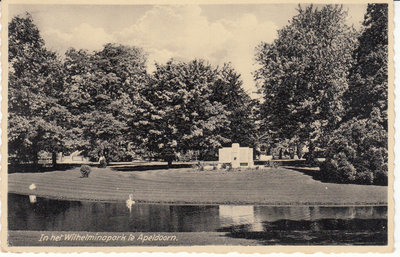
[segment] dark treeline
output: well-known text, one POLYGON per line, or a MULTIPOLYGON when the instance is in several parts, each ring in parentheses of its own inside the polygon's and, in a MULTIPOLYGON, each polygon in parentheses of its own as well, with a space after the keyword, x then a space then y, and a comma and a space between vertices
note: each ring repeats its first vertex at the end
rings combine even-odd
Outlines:
POLYGON ((146 73, 146 53, 140 48, 108 43, 99 51, 89 52, 85 50, 69 49, 62 58, 47 49, 41 36, 30 15, 13 17, 9 25, 9 125, 8 130, 10 159, 18 163, 25 162, 37 163, 41 153, 52 153, 55 160, 57 152, 67 153, 76 150, 84 150, 85 154, 94 160, 98 160, 99 156, 105 156, 108 161, 129 161, 136 158, 149 158, 162 159, 170 162, 179 155, 189 158, 215 159, 218 148, 235 142, 254 147, 256 134, 255 123, 255 103, 243 90, 240 75, 228 64, 216 68, 203 60, 195 60, 188 62, 169 61, 165 64, 156 64, 156 70, 151 74, 146 73))
POLYGON ((14 17, 9 24, 9 107, 8 144, 10 160, 20 163, 37 163, 41 153, 52 153, 55 163, 56 153, 82 150, 94 160, 104 155, 108 161, 128 161, 138 158, 162 159, 169 162, 177 158, 211 160, 217 157, 218 148, 238 142, 242 145, 256 148, 262 145, 268 145, 272 154, 283 149, 296 149, 299 157, 303 157, 302 148, 308 148, 307 160, 312 164, 317 157, 326 157, 317 176, 323 179, 338 182, 372 184, 387 184, 387 110, 388 6, 383 4, 369 4, 360 31, 346 25, 347 14, 343 7, 335 5, 299 7, 297 15, 292 18, 288 25, 278 31, 278 38, 271 43, 261 43, 256 49, 256 60, 260 68, 253 73, 264 101, 259 102, 250 98, 243 89, 240 76, 229 63, 217 68, 203 59, 186 62, 171 60, 164 64, 156 64, 155 71, 149 74, 146 70, 147 55, 141 48, 108 43, 101 50, 90 52, 84 50, 70 49, 61 57, 47 49, 38 29, 29 14, 14 17))

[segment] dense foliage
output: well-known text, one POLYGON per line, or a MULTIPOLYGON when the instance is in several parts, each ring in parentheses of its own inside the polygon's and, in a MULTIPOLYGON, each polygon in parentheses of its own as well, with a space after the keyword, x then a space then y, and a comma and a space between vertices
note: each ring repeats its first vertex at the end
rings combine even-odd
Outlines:
POLYGON ((374 108, 378 109, 383 119, 382 124, 387 130, 388 86, 388 6, 385 4, 369 4, 366 13, 363 24, 362 32, 358 40, 358 46, 353 55, 356 62, 353 66, 349 77, 350 81, 349 89, 346 95, 348 104, 348 110, 347 117, 350 119, 354 117, 363 118, 369 118, 374 108))
POLYGON ((211 100, 212 87, 215 82, 216 72, 210 65, 198 60, 187 63, 181 62, 177 63, 170 61, 165 65, 157 65, 157 68, 152 77, 152 82, 147 93, 148 100, 152 103, 149 113, 148 131, 148 147, 149 151, 157 153, 167 157, 170 162, 175 153, 201 149, 205 152, 220 147, 221 143, 229 140, 220 133, 221 129, 230 124, 227 118, 227 111, 222 103, 211 100))
POLYGON ((359 44, 354 53, 356 63, 353 67, 350 74, 350 86, 346 96, 348 104, 348 112, 346 116, 347 121, 342 124, 334 133, 329 143, 326 160, 321 170, 321 176, 326 178, 330 177, 340 181, 387 185, 388 161, 387 109, 388 105, 388 27, 388 9, 386 4, 369 4, 363 25, 363 30, 358 40, 359 44))
POLYGON ((52 153, 54 162, 56 152, 65 150, 69 144, 66 129, 69 125, 69 112, 61 103, 62 92, 64 91, 62 63, 55 53, 47 50, 37 28, 34 24, 31 16, 27 14, 23 16, 15 16, 9 24, 9 58, 8 111, 8 148, 10 161, 38 163, 38 156, 40 151, 46 151, 52 153))
POLYGON ((230 64, 226 64, 218 70, 215 81, 212 86, 212 91, 210 97, 212 102, 217 102, 223 104, 228 112, 227 117, 230 122, 229 126, 225 127, 222 134, 227 138, 230 139, 229 144, 236 142, 243 146, 254 147, 258 144, 257 141, 258 131, 257 127, 258 115, 258 101, 251 99, 249 95, 244 90, 242 86, 243 83, 238 73, 232 68, 230 64))
POLYGON ((199 159, 208 160, 217 158, 217 151, 221 146, 235 142, 239 142, 247 144, 254 144, 254 131, 250 130, 253 126, 249 97, 241 87, 242 82, 234 70, 229 65, 225 65, 220 69, 214 67, 202 60, 196 60, 189 62, 177 62, 172 60, 163 65, 157 64, 156 70, 151 77, 151 82, 144 94, 149 104, 144 130, 145 146, 148 151, 161 157, 170 162, 181 154, 185 154, 189 151, 197 151, 199 159))
POLYGON ((129 160, 134 153, 130 152, 131 142, 135 141, 135 135, 138 128, 134 125, 136 120, 141 119, 142 101, 139 92, 146 84, 147 78, 145 67, 145 55, 141 49, 119 45, 107 44, 102 50, 92 53, 82 50, 68 49, 64 65, 66 77, 65 105, 75 117, 75 126, 76 144, 77 148, 86 150, 87 154, 95 160, 104 155, 107 160, 129 160))
POLYGON ((311 154, 315 147, 326 145, 326 138, 338 124, 344 115, 345 110, 342 97, 348 86, 347 75, 352 64, 352 53, 355 46, 355 32, 345 23, 346 13, 341 6, 328 5, 318 9, 311 5, 304 9, 300 6, 297 15, 293 17, 288 26, 278 31, 279 37, 271 44, 263 43, 258 47, 256 58, 261 67, 256 71, 255 78, 264 97, 264 102, 261 109, 264 121, 271 134, 281 141, 286 140, 297 141, 296 144, 308 143, 311 154))
POLYGON ((311 5, 304 9, 299 6, 298 13, 285 28, 279 30, 279 37, 271 44, 262 43, 258 48, 256 58, 261 67, 256 72, 255 77, 264 96, 264 102, 261 107, 261 112, 265 129, 269 131, 272 142, 278 141, 280 145, 307 144, 309 152, 307 158, 313 163, 317 148, 326 159, 321 168, 319 175, 323 179, 338 182, 345 182, 369 184, 387 184, 387 92, 388 82, 387 65, 388 57, 387 4, 369 4, 364 20, 362 29, 359 33, 346 25, 346 13, 341 6, 328 5, 320 8, 315 8, 311 5))
POLYGON ((373 184, 386 185, 388 172, 387 153, 388 146, 387 139, 387 132, 381 124, 376 120, 380 118, 378 113, 371 113, 371 117, 366 119, 358 119, 354 118, 344 123, 336 130, 330 138, 326 161, 322 165, 319 177, 325 180, 339 182, 352 182, 364 184, 373 184))
POLYGON ((189 152, 198 152, 197 157, 204 159, 215 159, 218 147, 238 140, 244 145, 254 145, 253 112, 254 104, 243 89, 240 76, 228 63, 222 67, 213 67, 205 61, 176 62, 172 60, 164 64, 158 64, 153 74, 146 73, 146 53, 140 48, 114 44, 107 44, 99 51, 90 52, 71 48, 66 53, 62 63, 54 53, 48 51, 31 17, 14 17, 9 25, 10 36, 9 135, 10 156, 15 156, 17 161, 38 162, 38 151, 59 152, 69 149, 84 150, 84 154, 97 161, 102 155, 107 161, 129 161, 135 158, 150 158, 162 159, 170 162, 180 155, 189 152))

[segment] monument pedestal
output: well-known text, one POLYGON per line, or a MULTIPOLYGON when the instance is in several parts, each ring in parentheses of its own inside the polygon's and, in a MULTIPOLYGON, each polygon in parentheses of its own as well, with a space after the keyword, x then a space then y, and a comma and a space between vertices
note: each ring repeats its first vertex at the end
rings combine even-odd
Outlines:
POLYGON ((239 143, 234 143, 233 142, 232 147, 227 147, 220 149, 219 150, 219 164, 231 164, 232 168, 238 168, 242 166, 247 167, 254 167, 253 154, 253 149, 248 147, 240 147, 239 143))

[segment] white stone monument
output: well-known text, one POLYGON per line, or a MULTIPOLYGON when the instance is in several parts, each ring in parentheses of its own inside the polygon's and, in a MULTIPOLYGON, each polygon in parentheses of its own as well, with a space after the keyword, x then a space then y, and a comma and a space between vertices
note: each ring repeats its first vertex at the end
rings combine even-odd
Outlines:
POLYGON ((219 163, 222 164, 228 164, 228 163, 232 165, 232 168, 238 168, 242 166, 252 167, 254 166, 253 155, 253 149, 248 147, 240 147, 239 143, 234 143, 233 142, 232 147, 226 147, 219 149, 219 163))

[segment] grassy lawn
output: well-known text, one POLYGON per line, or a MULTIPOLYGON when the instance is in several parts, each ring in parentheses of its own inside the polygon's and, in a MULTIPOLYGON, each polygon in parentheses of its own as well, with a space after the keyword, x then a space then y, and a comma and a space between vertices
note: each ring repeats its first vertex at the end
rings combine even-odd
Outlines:
POLYGON ((79 168, 69 170, 40 173, 20 173, 8 174, 9 193, 30 194, 29 186, 34 182, 37 188, 35 195, 57 199, 109 201, 123 201, 127 199, 129 194, 133 194, 136 201, 187 204, 254 204, 277 205, 364 205, 387 204, 387 187, 381 186, 372 186, 326 183, 314 180, 309 176, 298 171, 282 168, 236 171, 199 171, 191 169, 179 169, 126 172, 115 171, 108 168, 93 168, 89 178, 80 178, 79 168))

